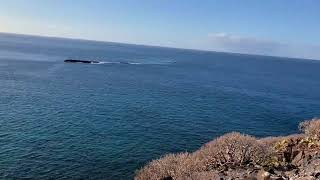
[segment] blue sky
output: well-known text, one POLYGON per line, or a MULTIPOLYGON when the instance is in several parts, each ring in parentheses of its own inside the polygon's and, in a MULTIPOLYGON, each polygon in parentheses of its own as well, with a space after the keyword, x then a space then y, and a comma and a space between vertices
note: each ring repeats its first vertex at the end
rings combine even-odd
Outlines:
POLYGON ((9 0, 0 0, 0 31, 25 34, 66 37, 140 44, 154 45, 207 50, 269 55, 311 58, 320 59, 320 1, 316 0, 270 0, 266 1, 254 0, 161 0, 9 0))

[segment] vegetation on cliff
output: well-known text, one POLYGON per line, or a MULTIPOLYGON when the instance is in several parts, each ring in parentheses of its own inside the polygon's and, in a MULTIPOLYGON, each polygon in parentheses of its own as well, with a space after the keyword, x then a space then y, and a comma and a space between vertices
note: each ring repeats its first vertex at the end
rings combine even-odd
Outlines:
POLYGON ((226 134, 206 144, 198 150, 192 153, 187 153, 169 154, 157 160, 154 160, 136 173, 135 180, 164 180, 177 179, 175 180, 186 179, 194 180, 201 179, 255 179, 259 180, 266 179, 320 179, 320 119, 315 119, 302 122, 299 127, 303 133, 282 137, 270 137, 259 139, 248 135, 244 135, 236 132, 226 134))

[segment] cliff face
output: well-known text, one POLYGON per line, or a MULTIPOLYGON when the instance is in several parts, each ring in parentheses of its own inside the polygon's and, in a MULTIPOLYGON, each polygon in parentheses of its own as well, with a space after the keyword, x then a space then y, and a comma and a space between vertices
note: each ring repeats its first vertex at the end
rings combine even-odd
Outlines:
POLYGON ((135 180, 156 179, 188 179, 193 180, 210 179, 214 180, 219 179, 249 179, 266 180, 270 179, 274 180, 289 179, 304 180, 311 179, 320 179, 320 119, 313 119, 313 120, 302 122, 299 127, 304 134, 297 134, 284 137, 270 137, 261 139, 257 139, 251 136, 238 133, 230 133, 216 139, 208 143, 196 152, 190 153, 171 154, 167 155, 162 158, 153 161, 137 172, 135 180))

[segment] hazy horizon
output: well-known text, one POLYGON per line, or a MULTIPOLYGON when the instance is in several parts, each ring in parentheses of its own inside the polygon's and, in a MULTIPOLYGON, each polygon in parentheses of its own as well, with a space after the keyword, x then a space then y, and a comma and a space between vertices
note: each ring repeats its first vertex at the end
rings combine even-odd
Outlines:
POLYGON ((206 0, 201 2, 193 1, 184 2, 180 1, 144 1, 135 2, 128 0, 117 1, 113 0, 104 1, 100 0, 86 1, 81 0, 76 3, 70 1, 30 0, 32 1, 14 0, 10 1, 3 1, 0 10, 0 32, 42 36, 92 40, 96 41, 117 42, 121 43, 200 50, 235 53, 311 59, 320 59, 320 26, 317 22, 320 15, 318 9, 320 3, 316 1, 292 1, 286 0, 281 2, 273 0, 267 2, 249 1, 239 3, 232 1, 214 1, 206 0))
POLYGON ((182 48, 178 47, 162 46, 158 45, 138 44, 122 42, 110 41, 96 40, 92 39, 74 38, 66 37, 52 36, 48 36, 32 34, 8 33, 10 32, 0 32, 0 36, 2 34, 19 37, 22 36, 27 36, 37 38, 61 39, 65 40, 84 41, 94 42, 105 43, 113 43, 117 44, 134 45, 138 46, 155 47, 160 48, 177 49, 184 50, 209 52, 213 53, 217 53, 236 54, 242 55, 257 56, 275 57, 280 58, 296 59, 305 60, 310 60, 319 61, 320 59, 312 58, 295 57, 285 56, 280 56, 264 54, 243 53, 233 52, 224 51, 206 50, 202 49, 182 48))

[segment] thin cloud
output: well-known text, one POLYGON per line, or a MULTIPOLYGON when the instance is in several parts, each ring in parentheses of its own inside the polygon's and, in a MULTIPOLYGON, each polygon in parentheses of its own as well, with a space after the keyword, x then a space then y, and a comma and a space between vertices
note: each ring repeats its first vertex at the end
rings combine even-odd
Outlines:
POLYGON ((304 45, 288 44, 271 40, 261 39, 250 37, 244 37, 232 35, 225 33, 209 33, 208 38, 209 42, 208 43, 210 50, 223 51, 239 53, 254 54, 264 55, 292 57, 301 58, 316 59, 320 59, 320 46, 304 45))

